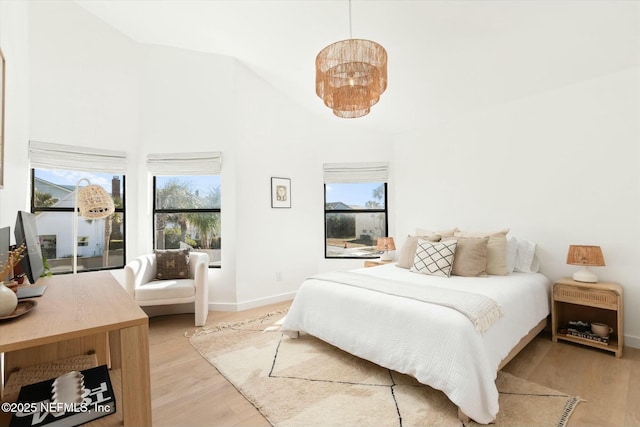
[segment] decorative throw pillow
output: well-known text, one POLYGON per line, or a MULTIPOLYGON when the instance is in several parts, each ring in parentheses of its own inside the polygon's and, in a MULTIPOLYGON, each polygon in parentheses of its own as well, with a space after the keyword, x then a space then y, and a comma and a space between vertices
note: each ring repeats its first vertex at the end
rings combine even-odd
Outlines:
POLYGON ((156 280, 185 279, 189 278, 189 249, 182 249, 178 250, 156 250, 154 251, 156 258, 156 280))
POLYGON ((454 233, 454 237, 490 237, 487 246, 487 256, 486 273, 490 275, 506 275, 507 273, 506 259, 507 245, 507 241, 506 236, 509 231, 508 229, 492 233, 474 232, 466 232, 458 231, 454 233))
POLYGON ((457 240, 455 255, 451 274, 453 275, 469 277, 486 276, 487 251, 489 237, 477 238, 454 237, 444 239, 442 241, 457 240))
POLYGON ((427 240, 436 242, 440 240, 441 236, 440 235, 420 236, 413 236, 409 235, 405 241, 399 253, 396 265, 398 267, 409 269, 413 266, 413 263, 419 238, 427 240))
POLYGON ((417 245, 416 253, 414 259, 413 265, 409 271, 425 274, 446 277, 450 277, 456 249, 457 241, 453 240, 442 242, 433 242, 423 239, 419 239, 417 245))

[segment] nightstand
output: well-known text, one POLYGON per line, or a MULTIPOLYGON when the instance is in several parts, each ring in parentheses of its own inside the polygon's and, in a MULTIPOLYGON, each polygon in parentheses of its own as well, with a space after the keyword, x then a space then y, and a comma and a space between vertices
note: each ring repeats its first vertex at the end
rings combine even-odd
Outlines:
POLYGON ((366 260, 364 263, 364 267, 371 267, 383 265, 389 263, 393 261, 389 261, 373 260, 366 260))
POLYGON ((621 357, 623 346, 623 290, 619 284, 607 282, 589 283, 575 281, 569 278, 563 278, 554 283, 553 288, 552 311, 552 341, 564 340, 614 352, 616 357, 621 357), (597 322, 606 324, 613 328, 613 332, 610 334, 608 342, 601 342, 588 338, 586 333, 584 338, 579 334, 573 335, 565 329, 569 321, 597 322))

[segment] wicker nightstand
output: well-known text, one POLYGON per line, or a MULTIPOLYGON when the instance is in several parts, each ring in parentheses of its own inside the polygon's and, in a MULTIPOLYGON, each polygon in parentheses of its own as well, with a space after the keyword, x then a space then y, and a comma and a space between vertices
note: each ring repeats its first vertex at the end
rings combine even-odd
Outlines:
POLYGON ((368 260, 364 262, 364 267, 371 267, 383 265, 393 261, 389 261, 373 260, 368 260))
POLYGON ((552 338, 554 342, 565 340, 613 352, 617 357, 621 357, 623 346, 623 293, 622 288, 619 284, 606 282, 590 283, 578 282, 568 278, 563 278, 555 283, 553 287, 552 316, 552 338), (613 328, 613 332, 609 337, 608 343, 595 341, 591 339, 572 335, 564 330, 569 321, 597 322, 606 324, 613 328))

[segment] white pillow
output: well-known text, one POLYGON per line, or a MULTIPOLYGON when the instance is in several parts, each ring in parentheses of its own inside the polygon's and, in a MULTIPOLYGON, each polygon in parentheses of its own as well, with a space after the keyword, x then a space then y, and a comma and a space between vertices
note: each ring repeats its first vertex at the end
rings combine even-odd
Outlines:
POLYGON ((517 246, 516 259, 514 271, 528 273, 536 273, 539 269, 539 263, 535 254, 536 244, 531 241, 521 239, 517 239, 517 246))
POLYGON ((457 240, 451 240, 443 242, 434 242, 419 238, 413 264, 409 271, 430 275, 446 277, 450 277, 454 259, 454 256, 457 244, 457 240))
POLYGON ((507 237, 507 244, 506 255, 505 259, 506 263, 507 273, 513 273, 515 269, 516 261, 516 255, 518 247, 518 242, 515 237, 509 236, 511 237, 507 237))

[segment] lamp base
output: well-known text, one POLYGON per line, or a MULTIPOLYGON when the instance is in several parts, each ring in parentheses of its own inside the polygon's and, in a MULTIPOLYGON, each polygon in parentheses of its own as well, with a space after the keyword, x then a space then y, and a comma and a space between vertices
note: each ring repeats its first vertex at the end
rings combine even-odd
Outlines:
POLYGON ((575 272, 573 275, 573 280, 581 282, 592 283, 597 283, 598 281, 597 275, 592 272, 585 267, 580 270, 575 272))
POLYGON ((389 251, 386 251, 381 254, 380 259, 383 262, 390 262, 394 260, 394 258, 393 254, 389 251))

